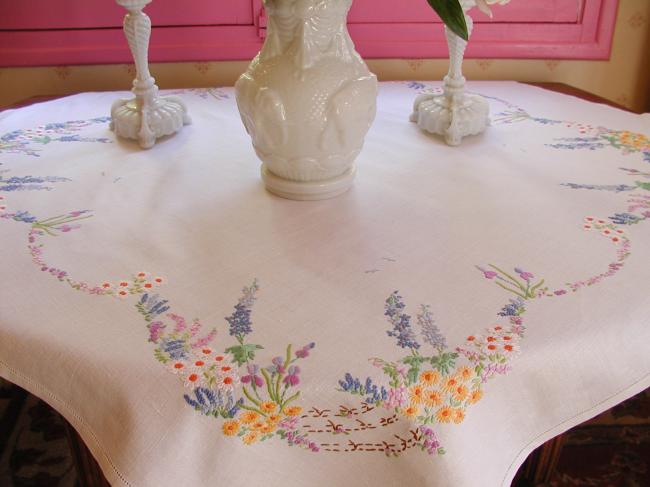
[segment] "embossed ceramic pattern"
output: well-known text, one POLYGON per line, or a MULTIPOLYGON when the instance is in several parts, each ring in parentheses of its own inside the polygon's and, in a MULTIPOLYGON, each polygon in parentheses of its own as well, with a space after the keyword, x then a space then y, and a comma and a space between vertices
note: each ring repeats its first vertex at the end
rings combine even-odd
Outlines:
POLYGON ((134 10, 136 11, 140 10, 153 1, 151 0, 116 0, 116 3, 130 11, 134 10))
POLYGON ((114 102, 111 108, 111 128, 119 136, 137 140, 142 148, 149 148, 153 146, 157 138, 175 133, 191 121, 187 113, 187 109, 182 100, 176 97, 159 97, 155 80, 150 74, 148 64, 148 49, 151 30, 151 19, 141 11, 152 0, 115 0, 118 4, 124 7, 129 11, 124 20, 124 32, 134 59, 137 75, 133 83, 132 91, 135 95, 135 99, 121 99, 114 102))
POLYGON ((364 138, 376 114, 377 80, 357 53, 347 31, 346 18, 352 0, 264 0, 269 19, 266 41, 262 49, 236 84, 237 101, 242 120, 252 140, 256 153, 263 162, 262 175, 268 189, 281 196, 293 199, 321 199, 336 196, 349 188, 355 175, 354 161, 362 148, 364 138))
MULTIPOLYGON (((462 73, 462 64, 467 42, 445 27, 447 42, 449 50, 450 62, 448 74, 444 77, 443 95, 426 94, 420 95, 416 98, 410 120, 418 124, 421 129, 431 133, 443 135, 448 145, 456 146, 460 144, 463 137, 483 132, 489 124, 489 104, 482 96, 465 94, 465 86, 466 80, 462 73)), ((461 6, 465 12, 477 5, 475 0, 461 0, 461 6)), ((468 30, 470 36, 473 28, 473 20, 465 13, 468 30)))

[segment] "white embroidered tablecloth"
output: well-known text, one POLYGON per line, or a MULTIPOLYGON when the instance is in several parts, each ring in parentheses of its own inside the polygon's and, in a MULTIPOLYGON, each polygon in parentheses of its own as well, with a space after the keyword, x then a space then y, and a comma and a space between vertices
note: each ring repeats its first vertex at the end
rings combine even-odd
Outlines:
POLYGON ((117 93, 83 94, 0 114, 0 270, 0 375, 48 401, 77 428, 113 485, 144 486, 506 487, 529 452, 548 439, 650 386, 650 119, 517 83, 472 83, 471 88, 489 98, 493 123, 484 135, 466 139, 458 149, 422 133, 407 119, 415 96, 440 84, 382 83, 376 119, 359 160, 354 189, 332 201, 298 202, 276 198, 264 190, 253 149, 240 121, 232 89, 182 90, 194 123, 146 152, 113 136, 106 115, 117 93))

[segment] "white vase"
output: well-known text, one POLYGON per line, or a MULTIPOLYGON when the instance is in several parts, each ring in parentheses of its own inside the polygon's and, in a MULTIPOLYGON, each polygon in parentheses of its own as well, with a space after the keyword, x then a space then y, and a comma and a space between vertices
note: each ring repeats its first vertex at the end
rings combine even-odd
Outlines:
POLYGON ((258 156, 263 162, 261 171, 266 187, 270 192, 289 199, 308 200, 331 198, 348 190, 355 175, 354 160, 362 149, 363 140, 376 114, 377 81, 356 51, 347 30, 346 19, 352 0, 264 0, 268 21, 267 36, 263 48, 236 83, 236 97, 241 117, 258 156))

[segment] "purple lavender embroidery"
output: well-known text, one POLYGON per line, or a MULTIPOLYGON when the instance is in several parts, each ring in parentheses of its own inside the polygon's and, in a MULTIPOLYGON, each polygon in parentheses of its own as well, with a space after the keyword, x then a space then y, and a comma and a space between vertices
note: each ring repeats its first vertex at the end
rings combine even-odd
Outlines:
POLYGON ((424 341, 433 346, 436 350, 441 351, 447 348, 446 340, 435 323, 433 316, 428 305, 421 305, 420 311, 417 316, 417 320, 422 330, 421 335, 424 341))
POLYGON ((252 332, 252 326, 251 319, 252 307, 256 298, 255 294, 259 288, 257 281, 254 281, 252 285, 248 287, 244 287, 242 291, 242 295, 235 307, 235 309, 231 316, 225 318, 230 325, 229 334, 241 340, 246 335, 252 332))
POLYGON ((398 291, 394 291, 385 302, 385 311, 384 315, 388 317, 389 321, 393 326, 393 329, 387 331, 388 336, 397 338, 398 347, 409 348, 416 350, 420 348, 420 345, 417 341, 410 322, 411 317, 403 312, 405 306, 402 301, 402 297, 398 294, 398 291))

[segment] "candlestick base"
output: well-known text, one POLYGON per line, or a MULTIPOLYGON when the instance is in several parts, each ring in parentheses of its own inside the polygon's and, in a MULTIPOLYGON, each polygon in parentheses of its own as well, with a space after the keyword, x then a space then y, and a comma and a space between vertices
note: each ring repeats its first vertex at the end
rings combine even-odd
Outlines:
POLYGON ((464 94, 456 95, 443 94, 439 95, 425 94, 417 97, 414 103, 413 112, 410 117, 410 121, 416 123, 422 129, 428 132, 444 136, 448 145, 456 146, 460 144, 463 137, 481 133, 488 127, 490 123, 488 102, 481 96, 464 94))
POLYGON ((148 100, 137 96, 131 99, 121 99, 114 102, 111 109, 111 129, 119 136, 131 139, 137 140, 141 147, 147 149, 152 147, 155 143, 157 138, 178 132, 183 126, 192 123, 185 105, 179 98, 171 96, 167 97, 159 97, 154 95, 148 100))

